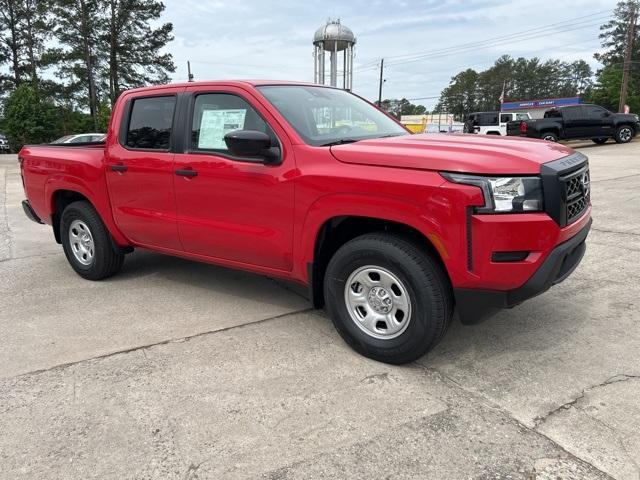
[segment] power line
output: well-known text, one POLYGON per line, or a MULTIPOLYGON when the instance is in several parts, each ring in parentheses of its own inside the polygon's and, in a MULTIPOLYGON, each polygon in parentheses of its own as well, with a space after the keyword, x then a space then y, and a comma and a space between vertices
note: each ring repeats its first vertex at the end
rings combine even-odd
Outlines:
MULTIPOLYGON (((565 20, 532 28, 526 30, 522 30, 510 34, 491 37, 482 41, 483 42, 490 42, 515 36, 519 36, 538 31, 556 28, 565 24, 574 25, 577 23, 583 23, 586 21, 581 19, 591 18, 587 21, 591 21, 596 20, 591 17, 601 16, 606 13, 605 17, 611 16, 610 10, 604 10, 565 20)), ((388 60, 419 56, 426 54, 442 52, 444 49, 438 49, 436 50, 430 50, 400 55, 392 56, 389 55, 385 56, 388 60)), ((474 41, 449 47, 445 50, 467 46, 477 46, 478 42, 474 41)), ((372 62, 378 63, 377 59, 372 62)))
MULTIPOLYGON (((452 55, 465 53, 473 51, 484 50, 494 47, 508 44, 517 43, 542 37, 561 34, 570 31, 591 27, 600 24, 598 23, 594 23, 560 31, 542 33, 535 35, 518 39, 510 39, 489 44, 479 44, 477 47, 460 49, 456 51, 445 51, 424 56, 408 60, 393 62, 389 62, 386 66, 391 67, 413 63, 429 59, 434 59, 451 56, 452 55)), ((355 70, 355 72, 362 72, 370 70, 377 70, 377 65, 373 67, 365 68, 359 70, 355 70)))
MULTIPOLYGON (((463 44, 443 49, 430 51, 413 57, 393 62, 388 62, 386 66, 396 66, 428 59, 440 58, 456 54, 464 53, 512 43, 516 43, 546 36, 555 35, 598 25, 605 19, 603 18, 594 23, 583 24, 573 21, 573 27, 569 28, 554 26, 551 30, 547 27, 540 27, 530 30, 539 30, 536 34, 523 36, 526 31, 502 37, 495 37, 501 39, 498 41, 492 39, 471 43, 463 44), (550 31, 541 31, 542 28, 550 31)), ((374 65, 367 67, 361 67, 354 70, 356 72, 361 72, 371 70, 377 70, 378 65, 374 65)), ((394 57, 384 57, 388 59, 394 57)), ((591 23, 594 19, 589 20, 591 23)), ((607 18, 611 18, 608 14, 607 18)))

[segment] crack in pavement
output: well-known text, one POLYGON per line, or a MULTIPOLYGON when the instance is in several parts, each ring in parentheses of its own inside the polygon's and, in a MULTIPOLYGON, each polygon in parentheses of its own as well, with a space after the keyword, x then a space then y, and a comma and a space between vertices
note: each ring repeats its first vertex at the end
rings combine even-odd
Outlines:
POLYGON ((640 176, 640 173, 636 174, 632 174, 618 177, 602 179, 600 180, 591 180, 591 183, 597 183, 611 181, 623 179, 638 176, 640 176))
POLYGON ((156 342, 123 349, 79 360, 58 364, 48 367, 5 377, 0 377, 0 380, 11 379, 40 374, 55 370, 63 369, 86 362, 89 362, 138 351, 148 349, 158 346, 189 341, 194 339, 200 337, 259 324, 289 316, 314 311, 312 307, 303 309, 249 322, 239 325, 235 325, 218 329, 207 331, 181 337, 167 339, 156 342))
POLYGON ((619 234, 622 235, 640 236, 640 233, 632 232, 624 232, 620 231, 603 229, 592 227, 592 230, 595 231, 603 233, 619 234))
POLYGON ((580 394, 573 399, 551 410, 544 415, 538 416, 533 420, 534 424, 533 430, 537 429, 550 418, 564 410, 568 410, 577 405, 578 402, 584 398, 587 393, 595 389, 607 386, 608 385, 635 379, 640 379, 640 375, 617 374, 600 383, 590 386, 583 389, 580 394))
MULTIPOLYGON (((454 379, 436 369, 427 366, 420 363, 414 362, 415 365, 424 370, 436 374, 441 378, 443 382, 462 391, 477 401, 482 405, 504 416, 516 424, 523 429, 531 432, 544 438, 568 456, 585 465, 589 466, 607 478, 615 480, 613 476, 594 465, 590 462, 569 451, 562 445, 536 428, 539 426, 530 427, 515 417, 507 410, 482 394, 466 388, 454 379)), ((625 381, 632 378, 640 378, 640 375, 615 375, 602 384, 615 383, 618 381, 625 381), (614 380, 616 377, 628 377, 621 380, 614 380)), ((590 387, 590 389, 595 388, 598 386, 590 387)), ((583 393, 587 390, 586 388, 583 393)))

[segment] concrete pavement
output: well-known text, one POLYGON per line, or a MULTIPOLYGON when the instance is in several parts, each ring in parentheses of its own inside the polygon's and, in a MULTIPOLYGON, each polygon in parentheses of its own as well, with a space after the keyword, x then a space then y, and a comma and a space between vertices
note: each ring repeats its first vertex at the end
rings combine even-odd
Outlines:
POLYGON ((594 224, 584 262, 569 279, 543 295, 470 328, 455 322, 442 343, 429 355, 409 366, 393 367, 359 357, 341 341, 323 312, 314 312, 298 294, 267 278, 144 252, 129 255, 121 275, 100 283, 85 282, 72 272, 48 228, 28 222, 21 210, 22 189, 14 158, 0 157, 0 292, 0 478, 524 478, 611 478, 640 479, 640 314, 638 310, 640 250, 640 141, 627 145, 581 146, 591 160, 594 224))

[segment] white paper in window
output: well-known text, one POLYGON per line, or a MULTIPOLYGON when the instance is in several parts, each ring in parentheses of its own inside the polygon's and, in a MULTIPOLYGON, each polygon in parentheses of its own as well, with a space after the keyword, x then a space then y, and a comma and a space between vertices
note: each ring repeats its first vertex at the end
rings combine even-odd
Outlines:
POLYGON ((231 131, 240 130, 244 128, 246 113, 246 109, 229 109, 225 110, 204 110, 202 116, 198 144, 198 149, 227 149, 226 145, 224 141, 224 136, 231 131))

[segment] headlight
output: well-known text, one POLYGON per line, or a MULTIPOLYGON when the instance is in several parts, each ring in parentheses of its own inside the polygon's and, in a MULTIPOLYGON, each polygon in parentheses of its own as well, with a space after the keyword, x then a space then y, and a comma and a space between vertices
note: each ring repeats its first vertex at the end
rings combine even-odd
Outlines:
POLYGON ((543 199, 540 177, 489 177, 445 172, 441 174, 450 182, 476 186, 482 189, 485 205, 476 209, 480 213, 526 212, 543 211, 543 199))

